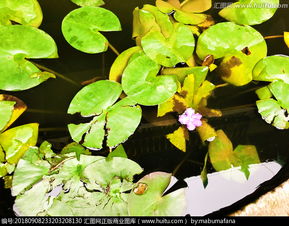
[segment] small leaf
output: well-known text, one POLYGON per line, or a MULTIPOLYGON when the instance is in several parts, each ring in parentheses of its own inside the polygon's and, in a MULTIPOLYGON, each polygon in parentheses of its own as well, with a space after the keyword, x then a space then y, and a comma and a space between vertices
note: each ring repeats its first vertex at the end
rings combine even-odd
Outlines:
POLYGON ((132 55, 136 53, 137 52, 141 51, 141 49, 139 46, 135 46, 128 49, 121 53, 115 60, 111 67, 109 75, 109 80, 115 81, 117 82, 121 82, 121 77, 123 73, 123 72, 127 65, 132 55))
POLYGON ((35 146, 37 141, 38 133, 38 124, 36 123, 31 123, 33 124, 28 124, 10 129, 1 134, 0 135, 0 144, 2 147, 6 154, 6 158, 7 162, 12 164, 16 164, 23 155, 28 149, 31 146, 35 146))
POLYGON ((197 25, 202 23, 206 21, 207 17, 207 15, 203 14, 198 14, 186 12, 180 11, 182 10, 177 10, 174 14, 174 18, 179 22, 184 24, 193 25, 197 25))
POLYGON ((108 40, 98 31, 121 31, 121 26, 119 20, 115 14, 110 11, 103 8, 90 6, 84 6, 84 7, 76 9, 71 12, 63 19, 62 26, 62 32, 67 42, 76 49, 86 53, 98 53, 106 51, 108 47, 108 40))
POLYGON ((255 146, 251 145, 238 145, 234 151, 234 155, 238 158, 239 162, 238 167, 240 164, 241 168, 241 171, 244 172, 245 175, 248 180, 250 174, 249 169, 249 165, 251 164, 255 164, 260 163, 259 157, 255 146))
POLYGON ((124 72, 122 78, 122 86, 124 91, 131 99, 135 100, 139 104, 148 106, 157 105, 164 102, 174 95, 177 89, 177 82, 175 76, 156 76, 161 66, 158 65, 148 57, 144 54, 134 59, 134 60, 129 63, 124 72))
POLYGON ((55 156, 56 155, 51 148, 52 148, 52 144, 48 143, 50 142, 45 141, 43 142, 42 143, 39 148, 39 153, 43 156, 44 156, 45 159, 49 159, 55 156))
POLYGON ((188 12, 203 12, 211 8, 212 6, 212 0, 186 0, 182 2, 181 7, 182 10, 188 12))
POLYGON ((1 132, 7 129, 13 122, 17 120, 20 115, 27 109, 27 107, 24 102, 16 97, 10 95, 0 94, 0 110, 1 108, 0 115, 0 132, 1 132))
POLYGON ((110 160, 114 157, 117 157, 128 158, 124 148, 123 145, 120 144, 116 149, 109 153, 109 155, 107 157, 108 160, 110 160))
POLYGON ((180 189, 163 196, 164 191, 168 186, 171 180, 171 174, 160 172, 154 172, 144 177, 137 182, 135 187, 131 192, 128 198, 128 208, 130 216, 178 216, 182 215, 186 205, 185 197, 184 193, 184 189, 180 189))
POLYGON ((289 32, 284 32, 284 39, 285 43, 289 49, 289 32))
POLYGON ((193 104, 195 107, 199 105, 202 99, 205 98, 209 97, 212 93, 212 92, 215 88, 215 85, 206 80, 205 80, 197 91, 196 96, 195 94, 193 104))
POLYGON ((279 0, 239 0, 239 2, 234 3, 231 5, 223 9, 218 14, 227 20, 240 24, 245 25, 253 25, 260 24, 270 19, 275 13, 278 8, 279 4, 279 0))
POLYGON ((71 0, 71 1, 79 6, 94 6, 96 7, 101 6, 105 4, 103 0, 71 0))
POLYGON ((0 24, 5 25, 10 25, 12 20, 13 21, 24 25, 31 25, 29 26, 39 27, 42 21, 43 17, 41 9, 39 4, 37 0, 1 0, 0 5, 0 24))
POLYGON ((218 130, 216 138, 209 144, 209 154, 210 160, 215 170, 219 171, 228 169, 232 167, 233 157, 233 146, 231 142, 224 132, 222 130, 218 130))
POLYGON ((167 139, 176 147, 180 150, 184 152, 186 152, 186 141, 190 140, 189 139, 189 135, 188 130, 184 127, 182 126, 173 132, 173 133, 166 135, 167 139))
POLYGON ((259 81, 266 81, 271 82, 277 80, 282 80, 285 82, 289 84, 289 56, 277 55, 275 56, 270 56, 263 59, 258 62, 254 68, 253 73, 253 79, 259 81))
POLYGON ((266 86, 261 88, 257 90, 256 89, 256 93, 259 98, 259 99, 263 100, 264 99, 268 99, 272 97, 272 94, 268 87, 269 86, 266 86))
POLYGON ((204 165, 202 170, 200 176, 202 180, 204 188, 206 188, 208 184, 207 168, 207 162, 209 154, 207 153, 204 160, 204 165))
POLYGON ((157 63, 167 67, 172 67, 181 62, 186 62, 190 58, 194 51, 195 43, 194 37, 190 29, 184 25, 180 24, 175 24, 174 30, 171 36, 167 39, 158 31, 151 31, 144 36, 141 41, 141 44, 145 53, 153 60, 157 63))

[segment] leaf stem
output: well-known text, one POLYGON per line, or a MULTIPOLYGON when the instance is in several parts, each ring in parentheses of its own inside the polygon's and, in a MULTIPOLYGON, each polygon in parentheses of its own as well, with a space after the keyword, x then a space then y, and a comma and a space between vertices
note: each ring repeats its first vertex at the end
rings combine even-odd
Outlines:
POLYGON ((109 42, 108 41, 108 46, 118 57, 120 55, 119 51, 109 42))
POLYGON ((51 127, 53 128, 41 128, 40 127, 39 132, 45 132, 60 131, 67 131, 67 128, 65 127, 53 127, 55 128, 51 127))
POLYGON ((186 154, 182 160, 175 168, 172 174, 174 177, 178 171, 185 162, 187 161, 191 154, 191 152, 186 152, 186 154))
POLYGON ((228 86, 230 84, 228 83, 224 83, 222 84, 216 85, 215 88, 219 88, 228 86))
POLYGON ((283 38, 285 36, 283 35, 275 35, 271 36, 265 36, 264 38, 265 40, 268 39, 283 38))
POLYGON ((78 87, 80 87, 82 86, 78 83, 65 76, 64 75, 57 72, 42 65, 38 64, 34 62, 32 62, 33 64, 39 68, 39 69, 44 70, 51 73, 64 80, 71 84, 72 84, 78 87))

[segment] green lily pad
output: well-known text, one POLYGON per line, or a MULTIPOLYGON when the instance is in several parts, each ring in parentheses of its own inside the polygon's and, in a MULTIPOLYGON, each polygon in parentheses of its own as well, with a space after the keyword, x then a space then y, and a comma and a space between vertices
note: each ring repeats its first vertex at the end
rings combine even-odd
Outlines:
POLYGON ((32 124, 28 124, 16 127, 8 130, 1 134, 0 135, 0 144, 5 152, 6 156, 6 161, 11 164, 16 164, 23 155, 28 149, 31 146, 35 146, 37 141, 38 135, 38 126, 40 126, 36 123, 30 123, 32 124))
POLYGON ((109 80, 104 80, 96 82, 85 87, 76 94, 71 103, 68 110, 68 113, 72 114, 80 112, 83 117, 94 116, 94 118, 88 123, 82 123, 77 125, 73 124, 68 124, 69 131, 74 141, 78 142, 82 141, 84 146, 91 149, 102 149, 104 137, 107 135, 107 140, 106 144, 110 147, 114 147, 123 142, 131 135, 133 134, 140 122, 141 118, 141 109, 139 106, 135 106, 136 102, 126 98, 114 104, 120 96, 122 91, 120 84, 109 80))
POLYGON ((126 68, 123 73, 122 80, 122 86, 124 91, 130 98, 134 100, 141 105, 145 105, 149 106, 153 105, 157 105, 164 102, 174 95, 176 91, 178 86, 176 77, 167 75, 165 76, 156 76, 160 68, 160 66, 153 61, 146 55, 142 54, 130 62, 126 68))
POLYGON ((42 21, 43 17, 41 9, 39 4, 37 0, 1 0, 0 3, 0 24, 5 25, 10 25, 12 21, 16 22, 20 24, 33 26, 35 27, 39 27, 42 21))
POLYGON ((71 0, 71 1, 79 6, 93 6, 97 7, 105 4, 103 0, 71 0))
POLYGON ((207 15, 203 14, 199 14, 184 12, 180 10, 176 10, 176 12, 174 14, 174 18, 179 22, 184 24, 195 25, 201 24, 202 22, 206 21, 207 17, 207 15))
POLYGON ((1 40, 0 47, 0 72, 2 75, 0 79, 0 90, 16 91, 28 89, 34 87, 47 80, 48 78, 53 76, 43 73, 33 64, 25 59, 26 58, 36 59, 41 58, 58 58, 56 45, 54 41, 49 35, 38 29, 32 27, 21 25, 0 26, 0 36, 1 40))
POLYGON ((279 0, 239 0, 238 2, 231 4, 233 5, 228 6, 220 11, 219 14, 221 16, 227 20, 240 24, 245 25, 253 25, 260 24, 270 19, 275 13, 279 6, 279 0))
POLYGON ((120 144, 116 149, 109 153, 109 155, 107 157, 108 160, 110 160, 114 157, 117 157, 128 158, 128 157, 122 144, 120 144))
POLYGON ((106 51, 108 47, 108 41, 99 31, 105 32, 110 31, 121 31, 121 26, 119 20, 115 14, 110 11, 103 8, 90 6, 84 6, 84 7, 76 9, 71 12, 63 19, 62 26, 62 32, 67 42, 76 49, 86 53, 98 53, 106 51))
POLYGON ((161 32, 157 31, 151 31, 144 36, 141 41, 141 44, 144 51, 150 58, 159 64, 168 67, 172 67, 181 62, 185 62, 192 56, 195 46, 195 40, 193 34, 190 29, 186 26, 182 24, 175 24, 173 34, 168 38, 164 37, 161 32))
POLYGON ((163 196, 165 190, 168 186, 171 180, 171 174, 162 172, 155 172, 145 176, 139 180, 134 188, 131 192, 128 199, 128 206, 129 214, 133 216, 178 216, 182 215, 186 205, 184 189, 180 189, 163 196))
POLYGON ((268 87, 269 89, 277 100, 281 107, 287 110, 289 110, 289 98, 288 94, 289 88, 289 84, 286 83, 280 80, 278 80, 269 84, 268 87))
POLYGON ((267 55, 267 45, 262 35, 253 28, 248 26, 242 26, 229 22, 225 22, 212 26, 202 33, 199 38, 197 48, 197 54, 202 59, 209 55, 213 55, 215 59, 224 58, 217 70, 218 75, 225 81, 237 86, 241 86, 249 83, 252 79, 252 71, 256 64, 267 55))
POLYGON ((263 59, 258 62, 254 68, 253 73, 253 79, 257 81, 266 81, 271 82, 277 80, 281 80, 289 84, 289 56, 277 55, 275 56, 270 56, 263 59))

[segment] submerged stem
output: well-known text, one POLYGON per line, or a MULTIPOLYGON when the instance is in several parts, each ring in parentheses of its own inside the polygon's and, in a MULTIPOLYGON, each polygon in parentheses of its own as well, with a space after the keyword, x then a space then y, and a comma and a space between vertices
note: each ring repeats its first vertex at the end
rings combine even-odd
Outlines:
POLYGON ((52 127, 50 128, 41 128, 40 127, 39 132, 50 132, 54 131, 52 132, 57 131, 66 131, 69 129, 65 127, 53 127, 55 128, 52 127))
POLYGON ((64 112, 50 111, 47 110, 37 109, 28 108, 26 111, 28 113, 36 113, 51 114, 67 114, 64 112))
POLYGON ((110 43, 108 41, 108 46, 118 57, 120 55, 119 51, 110 43))
POLYGON ((191 152, 186 152, 186 154, 184 158, 182 160, 175 168, 172 174, 174 177, 178 171, 181 167, 187 160, 190 156, 191 154, 191 152))
POLYGON ((269 39, 282 38, 285 36, 283 35, 274 35, 272 36, 265 36, 264 39, 269 39))
POLYGON ((79 87, 81 86, 80 84, 61 74, 57 72, 42 65, 38 64, 34 62, 32 62, 33 64, 39 68, 39 69, 44 70, 51 73, 64 80, 70 83, 71 84, 72 84, 79 87))

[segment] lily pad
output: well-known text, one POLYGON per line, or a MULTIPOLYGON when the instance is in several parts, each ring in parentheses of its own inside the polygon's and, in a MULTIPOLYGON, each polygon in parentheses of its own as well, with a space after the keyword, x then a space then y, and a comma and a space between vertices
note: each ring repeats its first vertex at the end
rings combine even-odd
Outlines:
POLYGON ((39 27, 42 21, 43 17, 41 9, 39 4, 37 0, 1 0, 0 5, 0 24, 5 25, 10 25, 12 21, 16 22, 20 24, 33 26, 35 27, 39 27))
POLYGON ((0 134, 0 144, 5 152, 6 156, 6 161, 11 164, 16 164, 23 155, 28 149, 31 146, 35 146, 37 141, 38 135, 38 126, 40 126, 36 123, 33 123, 24 125, 16 127, 15 127, 4 132, 4 133, 0 134))
POLYGON ((212 6, 212 0, 186 0, 181 3, 181 8, 183 11, 192 12, 203 12, 211 8, 212 6))
POLYGON ((78 92, 71 102, 68 111, 69 114, 79 113, 84 117, 95 116, 89 123, 84 123, 76 125, 74 124, 69 124, 68 127, 73 140, 77 142, 82 142, 85 147, 92 149, 102 149, 104 139, 107 134, 107 140, 106 144, 110 147, 114 147, 123 142, 131 135, 133 134, 140 122, 141 118, 141 109, 139 106, 135 106, 136 102, 126 98, 114 104, 120 96, 122 91, 120 84, 109 80, 102 80, 88 85, 78 92))
POLYGON ((186 205, 184 189, 179 189, 166 195, 163 195, 171 180, 171 174, 162 172, 154 172, 144 177, 137 182, 135 187, 131 192, 128 198, 128 204, 129 214, 133 216, 178 216, 182 215, 186 205))
POLYGON ((54 58, 58 57, 56 44, 50 36, 44 32, 38 29, 29 26, 17 25, 4 26, 0 25, 0 36, 1 40, 0 47, 0 72, 2 75, 0 79, 0 89, 10 91, 16 91, 28 89, 34 87, 47 80, 47 79, 52 76, 42 72, 33 64, 25 59, 27 58, 35 59, 42 58, 54 58))
POLYGON ((253 79, 257 81, 264 81, 271 82, 277 80, 281 80, 289 84, 289 56, 277 55, 275 56, 270 56, 263 59, 258 62, 254 68, 253 73, 253 79))
POLYGON ((270 19, 274 15, 277 10, 279 6, 279 0, 239 0, 239 1, 228 6, 220 11, 219 14, 221 16, 227 20, 240 24, 245 25, 253 25, 260 24, 270 19))
POLYGON ((15 97, 10 95, 0 94, 0 132, 1 132, 7 129, 13 122, 17 120, 17 119, 27 108, 27 107, 23 101, 15 97))
POLYGON ((115 14, 110 11, 103 8, 90 6, 84 6, 84 7, 76 9, 71 12, 63 19, 62 26, 62 32, 67 42, 76 49, 86 53, 98 53, 106 51, 108 47, 108 41, 99 31, 105 32, 110 31, 121 31, 121 26, 119 20, 115 14))
POLYGON ((122 80, 122 86, 124 91, 128 96, 130 98, 140 104, 148 106, 157 105, 164 102, 174 95, 177 90, 178 85, 176 77, 167 75, 165 76, 156 76, 160 69, 160 66, 144 54, 142 54, 130 62, 126 68, 123 73, 122 80))
POLYGON ((103 0, 70 0, 74 3, 80 6, 93 6, 97 7, 105 4, 103 0))
POLYGON ((186 26, 182 24, 174 24, 174 30, 172 34, 169 38, 165 38, 159 31, 151 31, 144 36, 141 41, 141 44, 144 51, 150 58, 159 64, 168 67, 172 67, 181 62, 185 62, 192 56, 195 46, 195 40, 193 35, 190 29, 186 26))
POLYGON ((252 27, 248 26, 242 26, 229 22, 224 22, 212 26, 202 33, 199 38, 197 48, 197 54, 201 59, 205 59, 209 55, 213 55, 214 59, 224 58, 217 70, 217 72, 225 81, 233 84, 234 85, 241 86, 246 84, 252 80, 252 71, 257 62, 267 56, 267 45, 262 35, 252 27))

